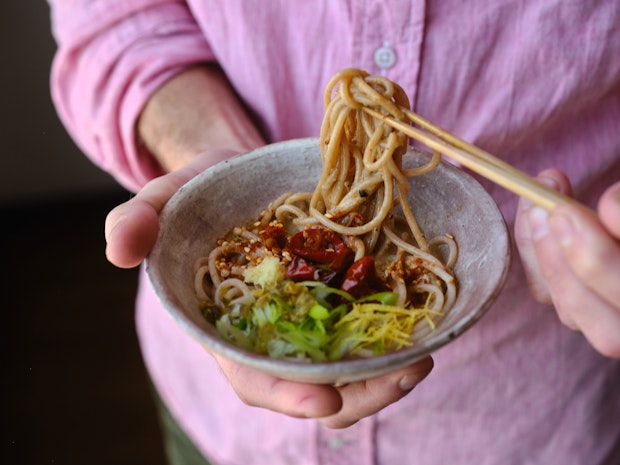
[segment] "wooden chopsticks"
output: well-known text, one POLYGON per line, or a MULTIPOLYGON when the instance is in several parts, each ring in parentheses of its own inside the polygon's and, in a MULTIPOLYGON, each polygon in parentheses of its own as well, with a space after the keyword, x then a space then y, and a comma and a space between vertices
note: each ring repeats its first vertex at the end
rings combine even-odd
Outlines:
POLYGON ((547 210, 551 210, 560 203, 571 203, 582 208, 588 208, 575 200, 550 188, 523 172, 477 147, 464 141, 456 136, 435 125, 417 114, 405 108, 401 107, 408 119, 419 127, 412 126, 364 106, 364 111, 410 137, 437 151, 513 193, 525 198, 547 210))

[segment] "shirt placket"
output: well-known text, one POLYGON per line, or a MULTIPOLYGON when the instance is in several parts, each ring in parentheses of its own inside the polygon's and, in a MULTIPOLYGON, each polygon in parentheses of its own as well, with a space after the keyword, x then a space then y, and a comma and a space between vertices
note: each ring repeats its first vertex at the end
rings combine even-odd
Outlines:
POLYGON ((317 446, 317 463, 320 465, 375 465, 375 443, 374 438, 375 420, 372 416, 361 420, 355 424, 347 428, 341 429, 330 429, 317 424, 316 436, 317 446))
MULTIPOLYGON (((352 59, 356 66, 373 74, 383 75, 402 86, 409 97, 413 108, 415 107, 421 63, 426 9, 426 1, 396 0, 356 0, 351 8, 355 9, 354 20, 353 54, 352 59)), ((315 436, 316 452, 316 463, 322 465, 376 465, 378 436, 376 416, 371 416, 363 419, 348 428, 336 430, 325 428, 317 423, 315 436)))
POLYGON ((356 4, 356 11, 354 28, 355 34, 353 46, 354 60, 359 66, 372 74, 377 74, 385 76, 403 87, 409 97, 414 109, 417 94, 422 55, 426 8, 426 1, 394 0, 365 0, 356 4))

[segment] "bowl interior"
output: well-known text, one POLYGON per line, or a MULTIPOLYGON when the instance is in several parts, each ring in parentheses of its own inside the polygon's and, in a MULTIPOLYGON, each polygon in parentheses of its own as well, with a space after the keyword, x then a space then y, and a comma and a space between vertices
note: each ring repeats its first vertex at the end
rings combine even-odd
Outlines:
MULTIPOLYGON (((200 311, 193 287, 194 265, 197 258, 207 254, 215 242, 233 228, 255 217, 270 202, 284 192, 310 191, 314 189, 322 169, 317 138, 309 138, 276 143, 222 162, 208 169, 181 188, 170 200, 161 213, 159 238, 146 263, 148 275, 162 304, 181 327, 208 349, 245 364, 283 378, 306 382, 327 383, 343 383, 377 376, 415 361, 453 340, 478 320, 496 298, 505 281, 510 259, 509 238, 505 222, 494 201, 473 177, 443 161, 438 168, 427 174, 411 179, 410 201, 416 217, 427 238, 448 233, 455 237, 459 248, 459 257, 454 271, 458 282, 458 296, 455 304, 433 331, 413 345, 396 352, 371 358, 321 363, 310 363, 274 359, 245 351, 222 340, 213 325, 206 321, 200 311)), ((409 154, 414 163, 429 156, 411 149, 409 154)))

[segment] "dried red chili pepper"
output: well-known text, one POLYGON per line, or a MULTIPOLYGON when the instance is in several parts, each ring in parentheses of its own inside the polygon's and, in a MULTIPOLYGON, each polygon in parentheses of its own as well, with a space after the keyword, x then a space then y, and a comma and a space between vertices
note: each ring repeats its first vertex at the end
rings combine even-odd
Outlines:
POLYGON ((355 298, 361 298, 385 290, 386 287, 382 280, 377 276, 373 256, 365 256, 354 262, 345 273, 343 281, 341 285, 341 289, 349 293, 355 298))
POLYGON ((338 272, 331 270, 320 268, 301 257, 294 255, 287 269, 287 277, 297 282, 302 281, 319 281, 329 285, 334 284, 335 280, 338 276, 338 272))
POLYGON ((354 256, 354 252, 344 244, 343 240, 338 235, 332 231, 321 227, 315 227, 306 229, 294 235, 290 240, 290 249, 293 254, 310 261, 311 263, 323 265, 336 272, 343 270, 352 263, 354 256))

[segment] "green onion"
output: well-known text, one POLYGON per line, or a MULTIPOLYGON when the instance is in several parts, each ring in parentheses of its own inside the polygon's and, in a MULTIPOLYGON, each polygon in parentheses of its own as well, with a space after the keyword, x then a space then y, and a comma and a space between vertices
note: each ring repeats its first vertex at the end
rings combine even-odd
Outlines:
POLYGON ((328 318, 330 314, 328 309, 322 305, 321 305, 317 303, 311 307, 309 312, 309 316, 315 320, 324 320, 328 318))

